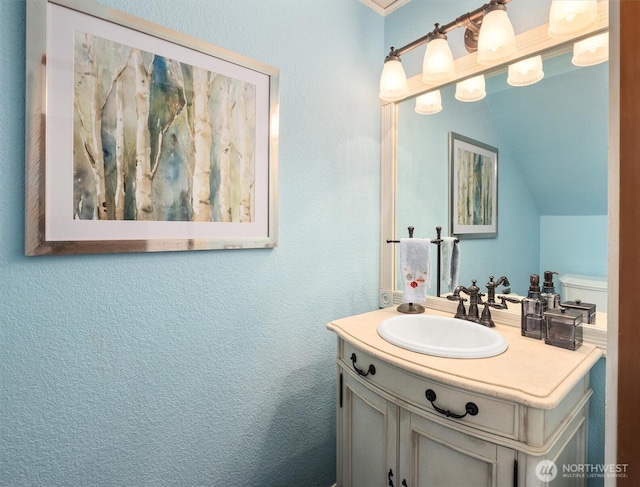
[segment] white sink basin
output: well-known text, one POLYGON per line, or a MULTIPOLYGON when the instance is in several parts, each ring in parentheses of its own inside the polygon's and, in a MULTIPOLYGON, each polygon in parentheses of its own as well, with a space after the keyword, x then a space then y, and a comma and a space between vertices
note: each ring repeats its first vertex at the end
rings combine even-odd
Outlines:
POLYGON ((508 345, 504 339, 498 332, 479 324, 454 318, 431 315, 404 315, 387 318, 378 325, 378 333, 385 340, 404 349, 435 356, 451 358, 484 358, 499 355, 507 349, 508 345))

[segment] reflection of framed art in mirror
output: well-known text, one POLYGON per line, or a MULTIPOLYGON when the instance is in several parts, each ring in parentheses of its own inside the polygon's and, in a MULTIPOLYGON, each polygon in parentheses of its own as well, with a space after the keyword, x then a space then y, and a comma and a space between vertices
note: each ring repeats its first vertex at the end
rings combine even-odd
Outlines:
POLYGON ((450 172, 449 205, 450 209, 449 213, 450 233, 460 237, 497 237, 498 202, 497 179, 498 149, 488 145, 453 132, 449 132, 449 164, 450 172))

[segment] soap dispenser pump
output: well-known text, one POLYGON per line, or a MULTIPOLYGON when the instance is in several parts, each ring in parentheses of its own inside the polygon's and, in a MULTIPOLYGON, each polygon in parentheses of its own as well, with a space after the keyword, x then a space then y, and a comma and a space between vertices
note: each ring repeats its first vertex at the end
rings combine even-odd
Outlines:
POLYGON ((539 275, 533 273, 530 277, 530 285, 527 297, 522 299, 521 334, 523 336, 539 339, 545 338, 545 331, 543 319, 547 308, 546 301, 542 300, 539 283, 539 275))
POLYGON ((558 274, 557 272, 549 271, 544 271, 544 280, 543 289, 541 294, 541 298, 545 301, 549 310, 555 309, 559 309, 560 305, 560 295, 555 290, 553 279, 553 274, 558 274))

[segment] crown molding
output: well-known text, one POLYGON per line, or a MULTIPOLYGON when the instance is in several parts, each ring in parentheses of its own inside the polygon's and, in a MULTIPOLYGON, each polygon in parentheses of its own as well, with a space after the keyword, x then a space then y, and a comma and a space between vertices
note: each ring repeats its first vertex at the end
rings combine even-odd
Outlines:
POLYGON ((412 0, 358 0, 362 3, 373 10, 384 17, 412 0))

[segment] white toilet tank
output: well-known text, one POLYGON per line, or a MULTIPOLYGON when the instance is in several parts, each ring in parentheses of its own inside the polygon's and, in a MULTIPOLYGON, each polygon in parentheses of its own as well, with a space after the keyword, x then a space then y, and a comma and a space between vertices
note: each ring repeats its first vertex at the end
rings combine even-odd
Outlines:
POLYGON ((568 274, 559 277, 561 288, 560 292, 562 301, 571 301, 580 300, 585 303, 596 304, 596 311, 607 312, 607 278, 568 274))

